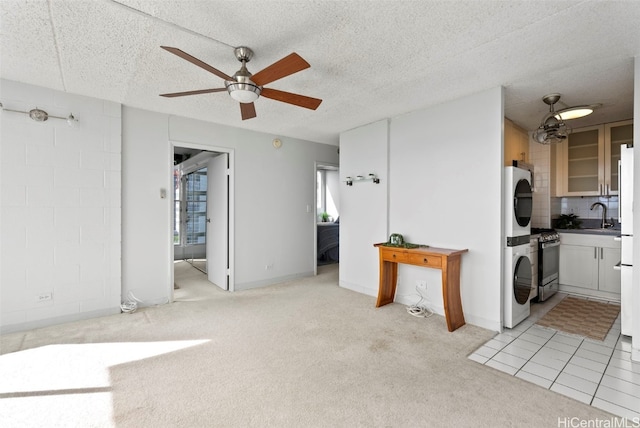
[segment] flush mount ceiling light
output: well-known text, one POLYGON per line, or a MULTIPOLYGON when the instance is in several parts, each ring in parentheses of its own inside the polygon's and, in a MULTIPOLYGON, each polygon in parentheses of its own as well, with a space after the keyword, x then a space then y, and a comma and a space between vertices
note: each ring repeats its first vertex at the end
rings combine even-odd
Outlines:
POLYGON ((565 140, 570 132, 570 128, 567 127, 563 119, 554 109, 554 104, 558 102, 560 98, 560 94, 555 93, 547 95, 542 98, 543 102, 549 105, 549 111, 542 119, 540 126, 534 131, 533 136, 536 142, 547 145, 548 144, 554 144, 565 140))
POLYGON ((23 111, 11 109, 4 108, 3 104, 0 102, 0 110, 18 113, 26 114, 33 120, 37 122, 42 122, 46 121, 51 118, 66 120, 69 126, 75 126, 77 120, 72 113, 66 117, 56 116, 50 115, 45 111, 36 107, 37 108, 27 111, 23 111))

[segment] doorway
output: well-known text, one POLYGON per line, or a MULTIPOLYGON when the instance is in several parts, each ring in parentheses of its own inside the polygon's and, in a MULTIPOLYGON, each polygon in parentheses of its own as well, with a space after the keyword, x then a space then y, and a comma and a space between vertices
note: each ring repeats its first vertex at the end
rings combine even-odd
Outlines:
POLYGON ((339 238, 340 234, 339 213, 339 169, 338 165, 329 163, 315 162, 315 169, 316 184, 315 191, 316 209, 315 207, 316 220, 314 224, 314 270, 316 275, 319 266, 339 263, 339 238))
POLYGON ((204 282, 226 291, 233 291, 233 237, 231 232, 233 228, 233 150, 221 148, 213 148, 181 143, 172 145, 173 158, 172 175, 174 203, 172 205, 173 248, 171 262, 175 266, 172 270, 174 291, 177 287, 176 274, 181 275, 185 272, 185 267, 175 270, 178 263, 188 263, 196 275, 200 274, 204 282))

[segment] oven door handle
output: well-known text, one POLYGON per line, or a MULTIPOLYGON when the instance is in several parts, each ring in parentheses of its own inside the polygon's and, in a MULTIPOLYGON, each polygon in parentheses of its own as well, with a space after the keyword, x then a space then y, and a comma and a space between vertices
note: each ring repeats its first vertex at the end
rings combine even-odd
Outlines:
POLYGON ((556 242, 551 242, 541 243, 541 248, 544 249, 555 247, 560 245, 560 242, 558 241, 556 242))

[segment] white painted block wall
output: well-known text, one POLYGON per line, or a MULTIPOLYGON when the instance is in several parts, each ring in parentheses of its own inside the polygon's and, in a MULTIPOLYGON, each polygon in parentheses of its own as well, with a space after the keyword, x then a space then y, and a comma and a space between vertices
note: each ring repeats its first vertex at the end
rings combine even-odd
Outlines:
MULTIPOLYGON (((372 247, 372 243, 386 241, 390 233, 402 233, 408 242, 458 249, 466 248, 470 251, 462 256, 461 289, 463 308, 467 322, 497 331, 501 330, 503 219, 502 201, 503 183, 503 100, 502 87, 490 90, 431 108, 361 127, 341 134, 341 177, 373 171, 381 175, 381 184, 355 183, 341 192, 341 246, 340 285, 370 295, 377 295, 378 281, 378 250, 372 247)), ((400 266, 396 301, 405 304, 417 303, 416 280, 427 280, 430 305, 437 313, 444 315, 440 271, 410 266, 400 266)))
POLYGON ((0 175, 0 228, 2 239, 0 245, 0 328, 5 332, 119 312, 121 285, 120 253, 121 185, 121 108, 119 104, 0 79, 1 100, 5 108, 26 111, 38 107, 53 115, 66 117, 71 111, 78 120, 76 127, 69 127, 65 120, 51 118, 45 122, 35 122, 24 114, 5 111, 1 112, 0 175))

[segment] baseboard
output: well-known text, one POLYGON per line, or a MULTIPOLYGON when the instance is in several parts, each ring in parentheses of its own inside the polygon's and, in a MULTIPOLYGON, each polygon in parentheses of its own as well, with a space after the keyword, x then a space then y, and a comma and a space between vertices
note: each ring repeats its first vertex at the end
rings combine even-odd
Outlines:
POLYGON ((363 294, 378 298, 377 297, 378 290, 377 288, 373 289, 365 287, 355 284, 344 281, 339 279, 339 286, 343 288, 347 289, 363 294))
POLYGON ((0 334, 5 334, 19 332, 61 324, 95 318, 122 313, 120 307, 116 308, 112 308, 86 312, 56 317, 8 325, 0 326, 0 334))
POLYGON ((240 291, 258 288, 278 284, 303 278, 315 276, 313 271, 295 274, 289 275, 257 281, 244 283, 235 283, 235 291, 240 291))

